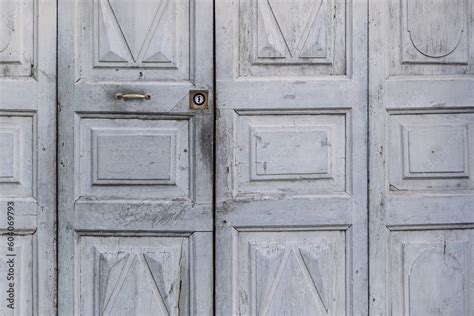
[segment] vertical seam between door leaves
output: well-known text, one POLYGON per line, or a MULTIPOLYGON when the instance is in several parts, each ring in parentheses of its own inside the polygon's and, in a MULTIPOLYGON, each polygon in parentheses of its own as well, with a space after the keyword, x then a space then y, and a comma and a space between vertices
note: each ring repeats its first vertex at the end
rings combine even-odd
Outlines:
POLYGON ((56 58, 55 99, 56 106, 55 125, 55 142, 56 146, 55 151, 55 167, 56 171, 55 180, 56 185, 55 200, 55 227, 54 231, 55 235, 54 239, 55 241, 55 273, 54 271, 55 279, 55 283, 53 297, 55 301, 54 303, 55 313, 58 316, 59 291, 58 287, 59 275, 59 209, 59 163, 59 114, 60 110, 59 95, 59 78, 58 80, 59 72, 59 13, 58 15, 59 7, 59 0, 57 0, 56 3, 56 58))
POLYGON ((213 15, 212 13, 213 21, 213 37, 213 52, 212 56, 213 60, 213 69, 212 73, 213 79, 213 94, 214 99, 213 108, 213 141, 212 160, 212 188, 212 236, 213 246, 212 244, 213 252, 213 256, 212 261, 213 265, 212 270, 212 285, 213 283, 212 292, 212 309, 213 315, 216 315, 216 245, 216 182, 217 178, 216 171, 217 136, 216 138, 217 128, 217 95, 216 72, 216 5, 215 0, 213 0, 213 15))

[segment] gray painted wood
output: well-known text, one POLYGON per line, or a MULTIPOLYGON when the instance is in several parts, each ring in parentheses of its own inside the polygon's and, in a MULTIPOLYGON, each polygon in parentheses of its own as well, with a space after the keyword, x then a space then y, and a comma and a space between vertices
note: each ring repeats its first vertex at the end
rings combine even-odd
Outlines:
POLYGON ((56 209, 55 205, 56 179, 56 166, 55 162, 56 150, 55 125, 56 119, 56 2, 48 0, 34 1, 9 0, 0 2, 0 170, 0 271, 2 271, 0 286, 0 315, 55 315, 56 295, 56 209), (14 280, 7 281, 7 253, 11 253, 7 248, 7 202, 13 203, 15 211, 15 232, 14 241, 15 265, 14 280), (7 295, 8 283, 14 281, 15 301, 13 310, 7 308, 7 295))
POLYGON ((370 1, 369 56, 370 176, 370 315, 472 315, 474 311, 472 255, 474 249, 473 186, 472 180, 474 140, 474 84, 471 77, 474 73, 473 30, 474 2, 469 0, 451 1, 370 1))
POLYGON ((301 315, 318 314, 339 315, 346 314, 363 315, 368 313, 367 187, 367 5, 365 1, 333 1, 225 0, 216 2, 217 125, 216 242, 216 301, 217 315, 301 315))
POLYGON ((212 195, 213 99, 213 16, 212 1, 95 0, 91 1, 64 1, 59 4, 59 94, 60 98, 59 147, 59 314, 66 315, 210 315, 212 311, 212 195), (210 90, 210 110, 190 111, 188 94, 191 89, 210 90), (153 97, 147 101, 117 101, 115 93, 150 93, 153 97))
MULTIPOLYGON (((392 0, 370 2, 369 84, 367 88, 367 1, 343 1, 217 0, 217 129, 216 299, 218 315, 280 314, 469 315, 474 312, 472 259, 474 231, 472 170, 474 141, 473 28, 474 6, 470 0, 420 2, 392 0), (367 219, 367 153, 369 158, 370 211, 367 219), (367 220, 370 227, 370 257, 367 251, 367 220), (367 126, 370 132, 370 147, 367 151, 367 126), (367 100, 370 120, 367 124, 367 100)), ((212 163, 213 111, 189 111, 188 96, 189 89, 210 89, 212 110, 212 2, 208 0, 186 1, 83 0, 59 3, 59 221, 59 315, 172 314, 212 314, 212 163), (152 101, 117 102, 114 97, 117 92, 152 93, 152 101)), ((56 313, 55 162, 56 4, 49 1, 1 1, 0 40, 0 203, 14 201, 17 215, 15 240, 19 253, 16 315, 48 315, 56 313)), ((0 219, 0 242, 5 243, 6 220, 0 219)), ((0 259, 6 260, 4 247, 0 259)))

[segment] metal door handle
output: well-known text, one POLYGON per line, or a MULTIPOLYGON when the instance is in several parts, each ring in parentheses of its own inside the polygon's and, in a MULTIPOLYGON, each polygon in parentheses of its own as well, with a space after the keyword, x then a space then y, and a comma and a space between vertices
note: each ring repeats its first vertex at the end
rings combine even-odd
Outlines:
POLYGON ((119 100, 125 101, 136 100, 150 100, 151 98, 151 94, 127 94, 117 93, 116 95, 116 99, 119 100))

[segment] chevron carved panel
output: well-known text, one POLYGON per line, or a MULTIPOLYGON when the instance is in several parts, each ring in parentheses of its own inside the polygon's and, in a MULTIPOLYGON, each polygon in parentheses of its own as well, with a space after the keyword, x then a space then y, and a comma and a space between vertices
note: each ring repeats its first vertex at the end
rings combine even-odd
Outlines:
POLYGON ((332 74, 344 74, 346 70, 346 42, 351 40, 346 33, 346 21, 351 12, 346 10, 346 0, 303 0, 299 1, 277 0, 240 0, 240 37, 239 41, 240 49, 240 71, 242 76, 310 76, 332 74))
POLYGON ((189 307, 188 292, 188 238, 182 237, 84 237, 82 251, 84 256, 81 265, 81 273, 84 285, 82 299, 94 301, 89 308, 93 308, 92 315, 177 315, 181 313, 185 314, 189 307), (88 281, 93 287, 93 298, 86 294, 88 281))
POLYGON ((239 312, 243 315, 338 315, 344 310, 344 271, 345 267, 344 252, 344 233, 335 231, 319 232, 242 232, 240 236, 239 260, 240 296, 239 312))
POLYGON ((291 2, 286 0, 261 0, 257 2, 258 11, 257 26, 258 31, 257 50, 257 54, 258 58, 283 58, 288 60, 297 61, 303 58, 324 58, 328 57, 329 49, 327 44, 328 34, 328 27, 326 15, 328 8, 328 1, 324 0, 311 0, 295 1, 291 2))
POLYGON ((96 54, 95 59, 96 66, 135 66, 172 67, 176 66, 177 39, 176 1, 168 0, 143 0, 139 1, 117 0, 97 0, 96 54))

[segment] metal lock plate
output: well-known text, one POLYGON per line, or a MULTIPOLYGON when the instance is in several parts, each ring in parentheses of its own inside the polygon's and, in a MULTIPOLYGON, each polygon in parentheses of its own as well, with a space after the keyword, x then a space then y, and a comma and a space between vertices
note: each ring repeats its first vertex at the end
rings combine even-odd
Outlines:
POLYGON ((209 94, 208 90, 191 90, 189 96, 190 109, 195 110, 204 110, 208 109, 208 96, 209 94))

